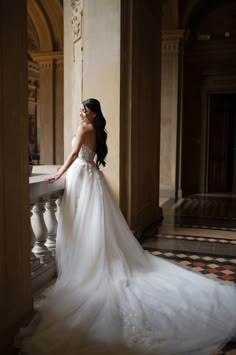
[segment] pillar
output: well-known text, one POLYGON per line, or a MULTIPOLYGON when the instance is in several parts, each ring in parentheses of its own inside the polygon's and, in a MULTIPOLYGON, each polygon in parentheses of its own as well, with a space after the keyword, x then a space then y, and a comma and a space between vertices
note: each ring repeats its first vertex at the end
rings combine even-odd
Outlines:
POLYGON ((161 137, 160 160, 160 196, 174 198, 178 195, 181 196, 181 174, 181 146, 182 140, 181 136, 182 132, 182 126, 181 121, 182 117, 181 108, 182 73, 181 66, 182 61, 181 42, 183 34, 183 30, 173 30, 169 31, 163 31, 162 36, 162 65, 161 96, 161 137))
POLYGON ((120 197, 120 204, 131 227, 139 234, 139 231, 161 219, 162 213, 159 207, 159 166, 160 144, 160 103, 161 81, 161 3, 156 1, 127 1, 122 2, 121 23, 121 69, 121 107, 120 122, 121 128, 120 139, 121 165, 120 178, 121 182, 120 197))
POLYGON ((0 62, 0 152, 0 187, 1 191, 0 198, 0 302, 1 321, 0 326, 0 354, 6 354, 10 353, 10 345, 19 325, 23 324, 31 316, 32 306, 31 281, 30 250, 31 239, 30 228, 28 181, 28 122, 27 101, 28 97, 27 82, 27 4, 26 0, 13 0, 9 1, 0 0, 0 41, 1 45, 0 62))
POLYGON ((131 228, 137 231, 149 225, 160 218, 160 210, 158 206, 159 194, 159 156, 160 134, 160 69, 161 57, 160 52, 161 4, 153 0, 148 1, 142 0, 86 0, 76 2, 64 1, 65 17, 64 27, 65 31, 65 122, 64 126, 65 142, 65 156, 69 152, 73 135, 79 122, 79 104, 82 99, 94 97, 100 100, 103 112, 107 122, 109 152, 107 158, 107 166, 103 170, 105 177, 131 228))
POLYGON ((64 99, 63 95, 64 89, 63 90, 64 84, 64 63, 63 58, 58 58, 55 62, 55 82, 54 80, 55 89, 54 87, 55 93, 54 97, 55 101, 55 129, 54 145, 55 155, 55 164, 58 165, 63 164, 64 160, 64 147, 63 128, 64 106, 64 99))
POLYGON ((83 48, 82 35, 83 29, 82 25, 83 5, 83 0, 75 1, 65 0, 63 4, 64 8, 64 158, 65 160, 71 150, 71 146, 72 140, 76 132, 80 119, 79 115, 80 105, 82 98, 82 89, 83 77, 82 73, 83 57, 83 48))
POLYGON ((40 69, 40 96, 39 100, 40 116, 40 163, 45 164, 63 164, 63 87, 63 56, 62 52, 41 52, 39 53, 31 53, 33 60, 39 63, 40 69))

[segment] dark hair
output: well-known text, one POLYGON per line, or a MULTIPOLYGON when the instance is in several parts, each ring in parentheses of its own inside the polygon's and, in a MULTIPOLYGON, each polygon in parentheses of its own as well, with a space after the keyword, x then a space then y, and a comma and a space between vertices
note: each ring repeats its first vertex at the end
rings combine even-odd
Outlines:
POLYGON ((100 103, 97 99, 91 98, 88 99, 83 101, 82 104, 87 107, 93 112, 97 114, 96 115, 95 120, 93 124, 95 128, 96 132, 96 164, 99 169, 100 164, 101 165, 105 166, 106 165, 105 158, 108 152, 108 148, 106 143, 107 137, 107 132, 105 128, 106 124, 106 121, 102 113, 100 103))

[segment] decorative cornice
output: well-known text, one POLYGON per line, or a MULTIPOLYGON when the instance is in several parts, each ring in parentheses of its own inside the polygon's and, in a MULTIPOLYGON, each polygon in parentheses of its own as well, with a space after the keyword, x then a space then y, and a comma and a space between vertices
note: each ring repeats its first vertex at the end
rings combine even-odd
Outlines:
POLYGON ((61 51, 48 51, 46 52, 38 52, 30 53, 34 61, 39 62, 53 60, 63 60, 63 52, 61 51))
POLYGON ((28 69, 38 72, 39 72, 39 67, 38 63, 30 60, 28 60, 28 69))
POLYGON ((183 39, 185 32, 183 29, 179 29, 175 30, 163 30, 162 33, 162 40, 179 40, 183 39))

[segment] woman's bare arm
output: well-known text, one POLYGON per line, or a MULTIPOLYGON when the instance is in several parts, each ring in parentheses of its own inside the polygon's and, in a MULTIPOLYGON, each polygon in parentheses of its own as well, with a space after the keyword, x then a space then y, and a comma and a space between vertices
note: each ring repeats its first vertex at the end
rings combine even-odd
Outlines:
POLYGON ((76 139, 73 148, 71 152, 58 172, 52 175, 46 177, 44 180, 51 182, 57 181, 68 169, 77 157, 81 147, 83 143, 84 137, 86 135, 87 131, 86 127, 82 125, 81 124, 78 128, 76 135, 76 139))

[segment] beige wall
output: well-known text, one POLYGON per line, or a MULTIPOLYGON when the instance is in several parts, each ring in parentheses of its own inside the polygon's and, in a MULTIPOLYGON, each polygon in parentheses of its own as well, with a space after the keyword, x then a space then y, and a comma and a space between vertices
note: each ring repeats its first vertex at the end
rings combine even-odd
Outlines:
POLYGON ((17 325, 22 324, 23 318, 30 314, 32 309, 31 290, 30 247, 30 225, 28 200, 28 137, 27 90, 27 19, 26 0, 14 0, 10 2, 0 1, 0 21, 1 25, 0 40, 1 45, 0 68, 0 156, 0 245, 0 312, 1 316, 0 331, 0 354, 7 354, 6 346, 12 341, 17 325))
POLYGON ((105 170, 105 174, 114 193, 118 201, 119 198, 120 186, 119 178, 120 170, 120 15, 120 0, 84 0, 83 39, 84 44, 83 61, 83 98, 95 97, 99 99, 101 103, 103 112, 107 122, 109 155, 107 157, 107 166, 105 170))

